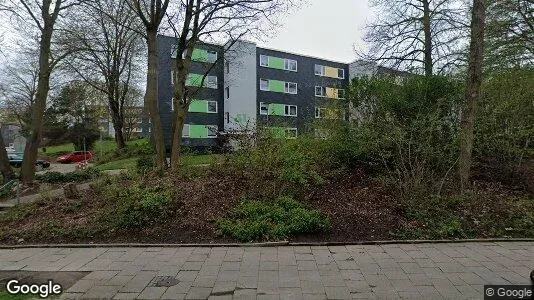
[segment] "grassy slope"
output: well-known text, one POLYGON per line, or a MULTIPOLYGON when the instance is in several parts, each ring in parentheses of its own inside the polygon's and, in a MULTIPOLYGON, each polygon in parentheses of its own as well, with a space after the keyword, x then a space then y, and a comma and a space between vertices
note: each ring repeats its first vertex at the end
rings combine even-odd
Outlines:
MULTIPOLYGON (((55 146, 46 147, 46 152, 42 152, 42 148, 39 149, 40 154, 45 154, 48 156, 54 157, 57 156, 74 151, 74 145, 71 143, 64 144, 55 146)), ((108 153, 116 149, 116 145, 115 141, 111 140, 104 140, 102 141, 97 141, 93 150, 94 153, 98 155, 101 153, 108 153)), ((135 140, 127 141, 126 144, 130 146, 146 142, 146 139, 135 140)))

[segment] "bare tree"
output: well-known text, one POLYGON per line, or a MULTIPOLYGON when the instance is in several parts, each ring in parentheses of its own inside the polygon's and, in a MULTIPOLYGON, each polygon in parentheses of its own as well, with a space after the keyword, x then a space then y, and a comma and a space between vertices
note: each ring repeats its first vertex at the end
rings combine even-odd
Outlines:
POLYGON ((74 61, 70 65, 74 71, 88 83, 105 95, 115 133, 115 138, 118 150, 125 149, 124 127, 125 119, 125 104, 132 82, 136 76, 137 68, 137 58, 141 51, 141 37, 138 33, 141 25, 136 18, 132 18, 133 12, 125 0, 94 0, 85 4, 79 12, 79 17, 74 20, 71 42, 76 43, 79 50, 74 57, 74 61), (101 79, 104 83, 103 85, 98 83, 101 79))
POLYGON ((487 15, 487 45, 486 49, 487 59, 487 63, 490 67, 517 66, 534 65, 534 0, 493 0, 488 2, 487 15))
POLYGON ((58 55, 52 51, 53 35, 58 28, 57 27, 61 14, 67 12, 68 9, 77 4, 79 0, 6 0, 11 13, 23 20, 30 20, 29 24, 33 24, 39 40, 39 45, 38 82, 35 97, 35 101, 32 105, 30 115, 29 131, 24 153, 24 158, 21 170, 21 176, 23 184, 32 184, 35 174, 35 164, 37 157, 37 153, 43 129, 43 116, 50 88, 50 79, 52 71, 57 64, 70 53, 66 52, 58 55))
MULTIPOLYGON (((190 103, 203 87, 207 75, 218 62, 215 62, 209 67, 196 87, 187 86, 186 82, 191 64, 192 54, 196 45, 202 41, 228 40, 224 51, 228 51, 236 41, 244 36, 262 32, 274 23, 261 23, 265 21, 271 21, 276 15, 287 11, 295 3, 291 1, 277 0, 229 0, 225 1, 205 0, 180 0, 177 5, 175 14, 169 16, 169 24, 176 38, 176 59, 173 68, 174 93, 173 91, 174 116, 171 157, 171 171, 177 171, 179 167, 179 162, 183 128, 190 103)), ((223 59, 218 56, 218 60, 223 59)))
POLYGON ((141 101, 142 97, 142 92, 135 88, 130 88, 125 104, 124 119, 125 117, 124 135, 127 140, 131 140, 133 133, 136 129, 140 129, 140 122, 143 116, 143 110, 141 101))
POLYGON ((485 15, 486 5, 485 0, 473 0, 469 57, 467 84, 465 92, 465 103, 461 115, 460 151, 458 171, 461 191, 469 186, 469 180, 472 156, 474 123, 477 105, 482 96, 482 76, 484 52, 484 43, 485 15))
POLYGON ((155 146, 156 154, 156 168, 161 171, 167 166, 165 152, 164 137, 161 124, 161 119, 159 114, 157 93, 158 89, 158 61, 157 38, 158 30, 163 18, 165 17, 170 0, 127 0, 129 5, 133 8, 136 14, 141 20, 144 26, 144 37, 147 43, 147 60, 148 64, 146 90, 144 100, 144 106, 148 111, 152 127, 152 140, 155 146))
POLYGON ((375 61, 397 68, 402 68, 418 70, 422 69, 425 75, 430 76, 436 72, 444 72, 457 64, 463 56, 464 48, 462 42, 464 38, 463 32, 468 26, 465 22, 466 17, 461 2, 456 0, 372 0, 372 4, 378 12, 378 17, 372 24, 368 25, 364 40, 370 44, 369 52, 360 55, 365 59, 375 61))

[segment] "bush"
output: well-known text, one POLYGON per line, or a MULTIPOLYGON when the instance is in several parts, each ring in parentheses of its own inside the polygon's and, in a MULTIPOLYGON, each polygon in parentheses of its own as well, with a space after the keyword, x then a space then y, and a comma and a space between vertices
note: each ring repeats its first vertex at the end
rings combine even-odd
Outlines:
POLYGON ((54 183, 75 182, 79 182, 87 180, 97 176, 100 174, 100 171, 94 168, 88 168, 81 171, 70 172, 66 173, 62 173, 54 171, 50 171, 43 173, 45 174, 40 174, 36 175, 36 179, 46 183, 54 183))
POLYGON ((118 228, 139 228, 153 223, 165 213, 167 206, 171 201, 171 197, 170 192, 162 192, 147 188, 141 189, 138 187, 132 187, 119 192, 115 199, 117 202, 117 206, 115 211, 116 217, 114 224, 118 228))
POLYGON ((256 240, 268 240, 284 238, 296 235, 321 231, 326 231, 330 229, 330 222, 328 218, 323 217, 320 211, 307 209, 303 205, 289 197, 280 197, 273 202, 265 201, 249 201, 244 199, 232 213, 230 218, 217 220, 217 225, 222 234, 230 236, 240 241, 246 242, 256 240))
POLYGON ((230 157, 229 163, 234 165, 247 176, 254 180, 272 179, 299 184, 320 183, 324 180, 320 174, 324 171, 317 147, 320 142, 305 136, 291 140, 271 138, 260 134, 256 145, 240 149, 239 151, 230 157))
POLYGON ((137 173, 142 174, 144 174, 148 172, 154 168, 154 156, 144 155, 140 157, 139 157, 136 162, 136 167, 137 173))

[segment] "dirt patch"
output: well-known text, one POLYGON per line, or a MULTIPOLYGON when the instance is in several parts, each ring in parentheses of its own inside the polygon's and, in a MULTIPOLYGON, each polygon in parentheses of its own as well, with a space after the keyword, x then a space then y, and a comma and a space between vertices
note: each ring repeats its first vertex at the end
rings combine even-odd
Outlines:
MULTIPOLYGON (((81 199, 44 199, 26 206, 17 207, 11 212, 0 218, 0 243, 8 244, 55 243, 226 243, 237 241, 219 234, 216 224, 217 219, 228 217, 233 209, 244 196, 250 199, 274 199, 281 195, 289 195, 312 209, 317 209, 330 218, 332 231, 288 238, 292 241, 347 242, 409 238, 501 237, 511 236, 518 237, 534 236, 532 229, 525 229, 534 218, 524 213, 525 208, 534 211, 534 200, 524 190, 518 191, 505 185, 476 183, 482 192, 463 199, 445 197, 433 200, 437 204, 414 211, 398 200, 396 195, 360 170, 353 170, 340 176, 325 179, 324 183, 317 185, 293 185, 266 178, 259 180, 247 178, 255 178, 231 171, 221 172, 207 168, 185 176, 167 177, 166 187, 172 191, 172 200, 164 216, 139 229, 117 229, 113 224, 113 218, 117 216, 113 210, 114 198, 107 198, 92 190, 85 191, 81 199), (102 221, 102 211, 108 211, 106 222, 102 221)), ((146 187, 158 186, 161 180, 155 176, 145 176, 142 180, 146 187)), ((126 189, 131 179, 121 179, 126 189)))

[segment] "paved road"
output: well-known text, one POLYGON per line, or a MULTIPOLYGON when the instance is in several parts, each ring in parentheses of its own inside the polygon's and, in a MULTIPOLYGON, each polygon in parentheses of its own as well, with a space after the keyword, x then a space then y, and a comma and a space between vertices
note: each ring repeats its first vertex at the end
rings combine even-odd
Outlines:
POLYGON ((529 284, 528 274, 534 267, 534 242, 503 242, 496 243, 398 244, 376 246, 285 246, 264 248, 252 247, 227 247, 199 248, 189 247, 153 248, 63 248, 0 250, 0 270, 69 271, 91 271, 67 290, 62 298, 139 299, 345 299, 355 298, 458 299, 483 299, 483 284, 529 284), (158 279, 166 279, 171 287, 155 286, 158 279))

